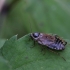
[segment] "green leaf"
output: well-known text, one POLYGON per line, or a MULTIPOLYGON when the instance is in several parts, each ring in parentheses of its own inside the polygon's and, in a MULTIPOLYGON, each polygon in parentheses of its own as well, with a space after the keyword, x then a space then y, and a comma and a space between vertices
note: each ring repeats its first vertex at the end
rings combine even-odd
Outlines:
POLYGON ((2 57, 0 55, 0 70, 11 70, 10 64, 9 66, 7 59, 6 61, 3 57, 2 57))
POLYGON ((70 47, 66 46, 66 49, 62 51, 56 51, 62 55, 66 60, 65 62, 61 57, 56 54, 53 53, 49 51, 46 46, 44 46, 42 47, 42 46, 36 43, 35 44, 34 46, 34 42, 31 38, 29 33, 28 35, 26 35, 17 40, 17 36, 14 36, 5 42, 4 46, 1 48, 1 54, 4 59, 8 61, 9 65, 10 65, 12 70, 57 70, 55 69, 62 70, 67 70, 65 69, 69 70, 70 68, 70 56, 69 55, 70 51, 70 47), (42 51, 41 52, 42 48, 44 47, 47 49, 45 49, 42 51))

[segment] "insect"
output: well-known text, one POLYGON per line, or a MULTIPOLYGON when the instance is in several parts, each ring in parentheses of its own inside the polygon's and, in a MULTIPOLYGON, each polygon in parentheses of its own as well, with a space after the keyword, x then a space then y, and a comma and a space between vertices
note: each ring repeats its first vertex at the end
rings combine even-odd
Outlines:
POLYGON ((51 49, 58 50, 64 50, 67 43, 66 41, 62 39, 58 36, 57 35, 53 35, 41 33, 31 33, 31 37, 35 40, 33 41, 37 41, 39 44, 44 45, 51 49))
MULTIPOLYGON (((56 50, 64 50, 67 43, 66 41, 61 38, 57 35, 48 34, 40 33, 31 33, 30 35, 32 39, 42 45, 44 45, 51 49, 56 50)), ((64 58, 65 57, 60 56, 65 60, 66 61, 64 58)), ((57 53, 59 56, 61 55, 57 53)))

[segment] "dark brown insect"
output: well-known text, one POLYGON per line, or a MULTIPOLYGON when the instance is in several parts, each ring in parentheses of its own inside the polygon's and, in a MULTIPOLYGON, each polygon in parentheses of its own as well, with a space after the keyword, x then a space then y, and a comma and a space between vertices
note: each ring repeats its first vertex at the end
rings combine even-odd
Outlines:
POLYGON ((60 36, 50 34, 38 33, 31 33, 32 40, 33 38, 35 42, 36 40, 39 44, 44 45, 51 49, 58 50, 64 50, 67 43, 67 42, 59 37, 60 36))
POLYGON ((40 33, 31 33, 30 35, 32 39, 42 45, 44 45, 48 47, 49 48, 51 48, 49 50, 55 53, 61 57, 66 61, 66 59, 58 53, 56 53, 56 52, 51 50, 51 49, 56 50, 64 50, 67 43, 66 41, 61 38, 57 35, 48 34, 40 33))

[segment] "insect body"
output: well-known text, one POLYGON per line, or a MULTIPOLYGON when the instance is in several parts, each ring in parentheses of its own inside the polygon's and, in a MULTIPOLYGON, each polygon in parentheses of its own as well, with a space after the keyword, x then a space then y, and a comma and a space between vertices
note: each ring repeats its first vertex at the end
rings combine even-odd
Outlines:
POLYGON ((67 43, 67 42, 59 37, 60 36, 48 34, 40 33, 31 33, 31 37, 35 40, 33 41, 37 41, 39 44, 44 45, 51 49, 58 50, 64 50, 67 43))

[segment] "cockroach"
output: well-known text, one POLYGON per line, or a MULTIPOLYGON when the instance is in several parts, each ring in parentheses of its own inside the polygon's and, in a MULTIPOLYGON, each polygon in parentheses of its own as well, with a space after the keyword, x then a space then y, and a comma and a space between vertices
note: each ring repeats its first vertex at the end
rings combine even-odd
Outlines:
MULTIPOLYGON (((30 34, 31 38, 39 44, 44 45, 51 49, 56 50, 64 50, 67 43, 67 42, 57 35, 48 34, 42 33, 37 33, 39 32, 35 33, 32 33, 30 34)), ((64 60, 65 60, 65 59, 61 56, 64 60)), ((58 52, 57 54, 59 55, 58 52)))
POLYGON ((42 45, 44 45, 51 49, 58 50, 64 50, 67 43, 67 42, 58 36, 57 35, 53 35, 41 33, 31 33, 31 35, 30 35, 34 40, 35 41, 42 45))

